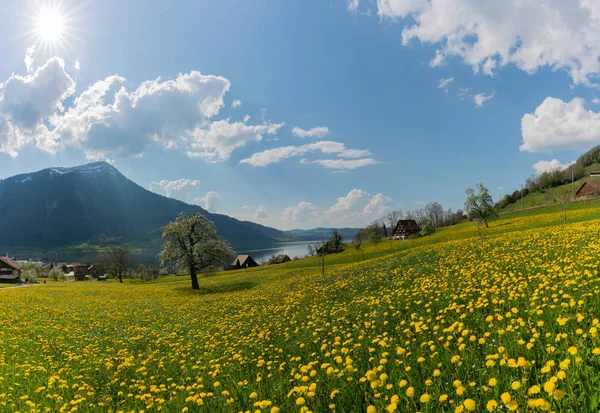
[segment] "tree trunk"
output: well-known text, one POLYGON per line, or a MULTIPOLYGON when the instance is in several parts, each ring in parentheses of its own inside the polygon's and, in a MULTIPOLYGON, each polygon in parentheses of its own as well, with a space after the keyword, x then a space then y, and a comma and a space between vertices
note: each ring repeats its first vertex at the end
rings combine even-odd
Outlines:
POLYGON ((564 224, 568 223, 567 222, 567 219, 566 208, 563 209, 564 217, 564 224))
POLYGON ((485 221, 485 224, 486 228, 489 228, 488 221, 485 221))
POLYGON ((120 270, 117 274, 117 276, 119 280, 120 283, 123 283, 123 278, 121 272, 120 274, 120 270))
POLYGON ((195 290, 199 290, 199 285, 196 270, 195 266, 191 265, 189 269, 192 283, 192 289, 195 290))

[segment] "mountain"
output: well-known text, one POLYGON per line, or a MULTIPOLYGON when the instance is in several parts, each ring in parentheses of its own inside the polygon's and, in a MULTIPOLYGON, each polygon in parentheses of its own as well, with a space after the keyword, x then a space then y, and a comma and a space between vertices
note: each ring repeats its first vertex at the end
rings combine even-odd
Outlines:
POLYGON ((72 168, 51 168, 32 173, 18 175, 0 181, 0 251, 20 255, 40 254, 45 251, 55 250, 56 258, 75 260, 81 255, 89 261, 94 250, 93 246, 103 242, 126 243, 143 249, 148 257, 154 258, 160 247, 161 227, 173 220, 180 212, 201 213, 213 222, 220 235, 229 241, 234 248, 271 245, 283 241, 293 241, 297 239, 276 229, 250 222, 237 220, 225 215, 211 213, 198 206, 189 204, 151 192, 123 176, 116 168, 105 162, 96 162, 72 168))
MULTIPOLYGON (((309 230, 296 229, 284 231, 288 235, 304 241, 316 241, 328 239, 331 235, 333 228, 328 228, 318 227, 320 228, 308 229, 309 230)), ((361 228, 338 228, 338 233, 343 237, 345 242, 350 242, 361 228)))

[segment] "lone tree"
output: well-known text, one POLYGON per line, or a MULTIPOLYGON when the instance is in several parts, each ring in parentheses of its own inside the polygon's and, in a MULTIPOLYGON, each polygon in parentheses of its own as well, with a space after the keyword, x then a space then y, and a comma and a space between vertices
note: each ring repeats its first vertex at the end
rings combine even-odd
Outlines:
POLYGON ((366 233, 362 228, 361 230, 357 231, 352 241, 352 243, 354 247, 357 251, 360 250, 362 243, 363 240, 368 239, 368 235, 366 233))
POLYGON ((467 198, 464 205, 469 219, 485 223, 486 228, 489 228, 489 221, 497 217, 498 213, 496 209, 492 198, 487 188, 480 182, 477 186, 478 194, 473 189, 469 188, 466 191, 467 198))
POLYGON ((122 283, 124 275, 133 267, 136 261, 136 257, 133 251, 127 245, 108 245, 104 250, 98 259, 98 260, 105 269, 122 283))
POLYGON ((199 287, 197 273, 206 268, 222 265, 236 254, 228 243, 219 237, 212 223, 200 214, 183 213, 178 216, 175 221, 168 224, 163 228, 163 248, 159 255, 163 266, 174 266, 178 268, 186 268, 190 273, 193 289, 198 291, 199 287))
POLYGON ((560 205, 563 211, 563 221, 565 225, 567 222, 567 210, 569 205, 572 201, 572 189, 565 185, 561 187, 556 188, 551 191, 554 201, 560 205))
POLYGON ((328 252, 337 253, 342 252, 344 251, 343 240, 343 236, 334 228, 330 237, 328 241, 330 251, 328 252))
POLYGON ((376 246, 380 243, 382 238, 380 232, 375 230, 372 230, 370 234, 370 239, 372 243, 376 246))

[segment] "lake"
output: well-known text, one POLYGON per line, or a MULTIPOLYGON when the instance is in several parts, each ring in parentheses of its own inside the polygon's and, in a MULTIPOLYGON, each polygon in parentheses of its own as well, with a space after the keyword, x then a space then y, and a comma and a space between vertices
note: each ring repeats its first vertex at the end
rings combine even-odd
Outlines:
POLYGON ((284 242, 272 245, 267 248, 246 250, 240 250, 237 254, 249 254, 259 265, 262 261, 267 262, 272 255, 286 254, 292 259, 297 256, 302 257, 308 254, 308 250, 307 249, 308 245, 315 245, 320 241, 299 241, 295 242, 284 242))

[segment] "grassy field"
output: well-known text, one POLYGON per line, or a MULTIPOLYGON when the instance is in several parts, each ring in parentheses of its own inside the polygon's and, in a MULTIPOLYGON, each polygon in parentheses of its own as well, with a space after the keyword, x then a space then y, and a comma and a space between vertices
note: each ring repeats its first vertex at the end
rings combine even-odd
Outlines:
POLYGON ((322 277, 316 257, 279 266, 229 272, 201 280, 201 291, 190 291, 188 278, 174 277, 147 283, 50 283, 36 287, 0 291, 0 411, 14 412, 200 412, 425 412, 526 411, 591 412, 600 409, 600 277, 600 202, 576 203, 569 212, 569 225, 562 225, 562 215, 557 207, 504 215, 480 233, 471 222, 440 230, 433 236, 410 242, 387 242, 326 258, 326 273, 322 277))

